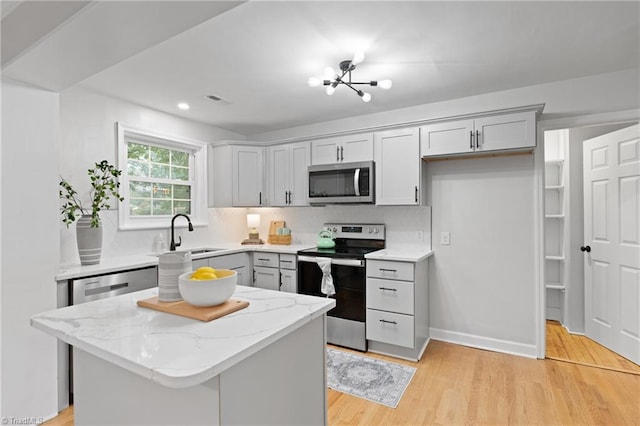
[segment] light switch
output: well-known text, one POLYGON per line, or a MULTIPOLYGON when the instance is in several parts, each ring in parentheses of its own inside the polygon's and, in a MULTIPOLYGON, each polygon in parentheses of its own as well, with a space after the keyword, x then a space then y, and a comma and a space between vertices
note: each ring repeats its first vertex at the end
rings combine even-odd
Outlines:
POLYGON ((441 232, 440 237, 440 243, 443 245, 450 245, 450 233, 448 232, 441 232))

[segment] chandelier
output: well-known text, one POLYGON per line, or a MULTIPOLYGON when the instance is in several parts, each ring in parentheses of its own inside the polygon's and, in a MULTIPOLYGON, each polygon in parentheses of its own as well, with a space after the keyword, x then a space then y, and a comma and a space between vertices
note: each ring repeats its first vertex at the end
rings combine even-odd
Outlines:
POLYGON ((354 91, 361 98, 363 102, 369 102, 371 99, 371 95, 353 86, 356 85, 366 85, 379 87, 383 89, 390 89, 392 85, 392 80, 387 80, 360 82, 356 82, 352 81, 351 73, 356 67, 360 63, 364 60, 364 52, 357 52, 351 60, 345 60, 339 63, 340 72, 336 72, 328 66, 325 70, 325 75, 330 79, 321 79, 314 77, 308 78, 308 85, 311 87, 317 87, 321 85, 326 86, 326 91, 327 95, 332 95, 338 85, 345 85, 354 91))

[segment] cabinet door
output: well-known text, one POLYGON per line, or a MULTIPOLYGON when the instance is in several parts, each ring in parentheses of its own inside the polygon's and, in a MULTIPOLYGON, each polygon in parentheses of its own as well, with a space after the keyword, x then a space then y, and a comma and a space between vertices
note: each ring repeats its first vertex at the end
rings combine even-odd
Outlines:
POLYGON ((268 148, 268 171, 269 193, 269 204, 272 206, 284 206, 288 205, 289 177, 290 153, 290 149, 289 145, 281 145, 268 148))
POLYGON ((260 288, 274 290, 278 290, 280 285, 279 274, 279 268, 258 267, 260 266, 254 268, 254 286, 260 288))
POLYGON ((340 137, 334 137, 312 141, 311 146, 312 151, 311 156, 312 165, 323 164, 331 164, 339 162, 340 158, 340 137))
POLYGON ((293 206, 304 206, 308 205, 308 167, 311 163, 311 151, 309 142, 292 143, 289 148, 289 157, 290 161, 289 166, 289 201, 288 205, 293 206))
POLYGON ((209 260, 206 258, 202 259, 200 259, 192 260, 192 268, 194 271, 199 268, 209 266, 209 260))
POLYGON ((233 172, 232 178, 233 200, 233 206, 258 206, 265 205, 265 200, 263 198, 263 147, 239 146, 233 146, 232 168, 233 172))
POLYGON ((229 177, 233 175, 232 164, 232 146, 217 146, 215 147, 209 146, 208 150, 208 187, 209 207, 231 207, 233 202, 232 191, 232 186, 229 177))
POLYGON ((505 150, 532 147, 536 146, 535 111, 526 112, 479 118, 475 120, 475 126, 476 134, 479 135, 476 142, 476 151, 486 151, 505 150))
POLYGON ((340 162, 350 162, 369 161, 374 159, 374 148, 373 133, 366 133, 364 134, 351 135, 342 137, 340 152, 340 162))
POLYGON ((245 267, 239 267, 235 268, 231 268, 237 272, 237 285, 250 286, 252 286, 251 285, 248 274, 247 273, 247 268, 245 267))
POLYGON ((283 291, 293 293, 297 293, 297 271, 295 270, 280 269, 280 290, 283 291))
POLYGON ((421 160, 419 152, 419 133, 418 128, 408 128, 375 133, 376 205, 418 205, 420 201, 420 178, 421 160))
POLYGON ((463 120, 423 126, 420 129, 420 144, 421 156, 432 156, 459 153, 466 153, 474 151, 475 139, 473 135, 474 129, 474 124, 473 120, 463 120))

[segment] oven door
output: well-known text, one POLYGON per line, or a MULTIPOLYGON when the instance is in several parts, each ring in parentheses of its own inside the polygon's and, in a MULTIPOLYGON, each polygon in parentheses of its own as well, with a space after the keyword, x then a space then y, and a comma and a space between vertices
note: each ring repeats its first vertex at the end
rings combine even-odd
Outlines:
MULTIPOLYGON (((356 259, 334 259, 332 261, 331 272, 336 293, 332 296, 336 301, 336 306, 326 314, 330 316, 364 323, 366 316, 366 288, 365 261, 356 259)), ((298 293, 326 297, 320 290, 322 281, 322 271, 316 262, 315 257, 298 255, 298 293)))

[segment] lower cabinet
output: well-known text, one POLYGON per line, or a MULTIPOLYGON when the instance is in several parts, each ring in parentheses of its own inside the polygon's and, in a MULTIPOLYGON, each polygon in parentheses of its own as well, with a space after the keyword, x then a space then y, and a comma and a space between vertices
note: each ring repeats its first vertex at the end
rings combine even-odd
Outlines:
POLYGON ((251 286, 251 281, 249 271, 250 268, 249 263, 249 258, 247 253, 235 253, 226 255, 218 256, 207 258, 197 259, 192 261, 192 266, 194 270, 200 267, 209 266, 215 269, 229 269, 237 271, 238 276, 237 285, 251 286))
POLYGON ((269 252, 253 252, 253 278, 254 286, 260 288, 297 293, 297 284, 296 255, 290 254, 281 254, 269 252))
POLYGON ((427 258, 419 262, 404 262, 380 260, 367 260, 366 269, 367 278, 366 301, 366 336, 370 351, 417 361, 421 358, 429 339, 428 304, 428 267, 427 258))

